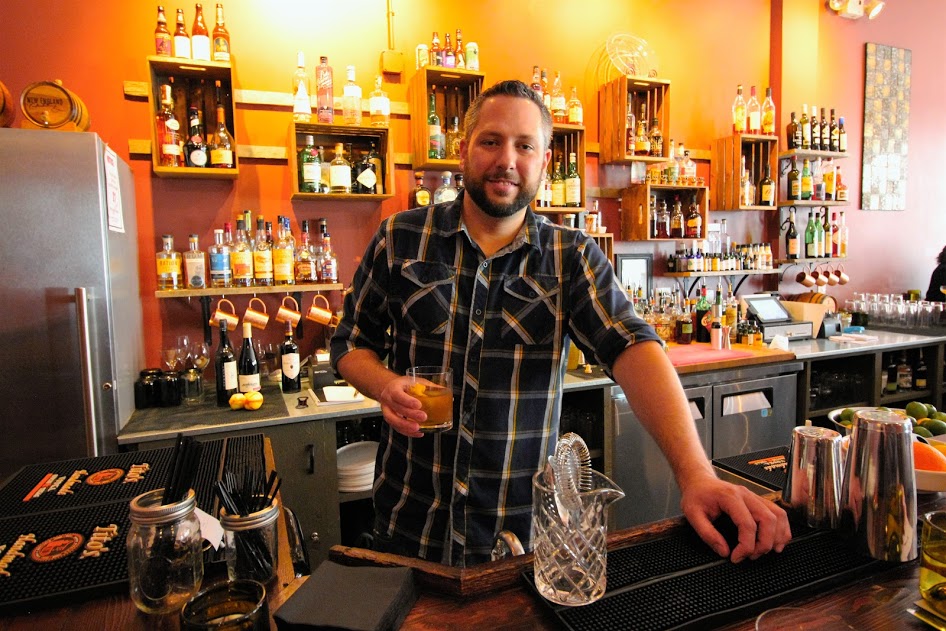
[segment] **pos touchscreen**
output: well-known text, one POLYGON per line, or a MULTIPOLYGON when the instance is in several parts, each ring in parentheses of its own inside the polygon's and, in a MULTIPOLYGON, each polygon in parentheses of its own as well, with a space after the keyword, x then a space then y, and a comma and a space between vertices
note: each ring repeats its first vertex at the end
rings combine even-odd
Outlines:
POLYGON ((744 299, 748 310, 759 322, 763 324, 779 322, 790 322, 793 318, 776 296, 767 294, 745 296, 744 299))

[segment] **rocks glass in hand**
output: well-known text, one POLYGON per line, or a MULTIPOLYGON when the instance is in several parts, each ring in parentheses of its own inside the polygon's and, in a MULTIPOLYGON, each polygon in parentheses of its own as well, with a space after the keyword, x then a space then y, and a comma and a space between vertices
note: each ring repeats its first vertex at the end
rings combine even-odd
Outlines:
POLYGON ((421 401, 422 409, 427 415, 427 419, 419 424, 421 432, 437 432, 451 429, 453 425, 453 407, 452 368, 445 369, 434 366, 409 367, 407 375, 412 381, 407 393, 421 401))

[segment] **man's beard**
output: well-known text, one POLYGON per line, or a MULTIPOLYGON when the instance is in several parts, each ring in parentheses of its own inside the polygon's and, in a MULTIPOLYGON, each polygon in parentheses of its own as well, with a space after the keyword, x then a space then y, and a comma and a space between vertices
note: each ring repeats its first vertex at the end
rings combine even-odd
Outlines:
POLYGON ((538 188, 538 183, 530 187, 519 181, 519 192, 511 203, 498 203, 490 200, 485 189, 485 178, 473 178, 467 177, 464 190, 484 213, 491 217, 502 218, 512 216, 529 204, 536 195, 538 188))

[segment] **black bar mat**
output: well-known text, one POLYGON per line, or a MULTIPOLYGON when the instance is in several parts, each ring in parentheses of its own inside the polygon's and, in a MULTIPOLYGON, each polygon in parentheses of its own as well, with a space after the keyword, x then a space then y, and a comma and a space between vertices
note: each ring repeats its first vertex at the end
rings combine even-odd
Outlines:
POLYGON ((783 490, 787 469, 788 447, 782 446, 740 455, 712 460, 715 466, 753 481, 772 490, 779 491, 783 490))
MULTIPOLYGON (((845 580, 872 567, 885 565, 879 561, 861 556, 849 548, 835 531, 806 531, 792 540, 782 553, 766 555, 758 560, 734 564, 717 556, 704 544, 700 543, 690 528, 663 538, 612 551, 608 555, 607 590, 603 598, 589 605, 578 607, 559 606, 537 596, 551 608, 564 628, 574 631, 598 631, 602 629, 633 629, 640 631, 671 629, 703 629, 740 620, 805 593, 813 593, 845 580)), ((535 592, 533 571, 523 572, 524 579, 535 592)))

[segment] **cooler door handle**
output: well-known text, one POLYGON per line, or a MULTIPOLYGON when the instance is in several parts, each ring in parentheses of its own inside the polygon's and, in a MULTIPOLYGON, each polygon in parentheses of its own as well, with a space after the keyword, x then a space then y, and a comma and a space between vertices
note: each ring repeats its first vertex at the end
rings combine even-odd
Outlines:
POLYGON ((307 445, 308 457, 308 474, 315 474, 315 460, 316 462, 315 453, 315 448, 314 444, 307 445))
POLYGON ((91 330, 89 322, 88 297, 88 287, 77 287, 75 291, 77 314, 77 324, 79 339, 80 361, 84 410, 87 450, 88 455, 92 457, 99 457, 97 421, 95 410, 95 400, 96 392, 93 379, 93 365, 91 335, 91 330))

